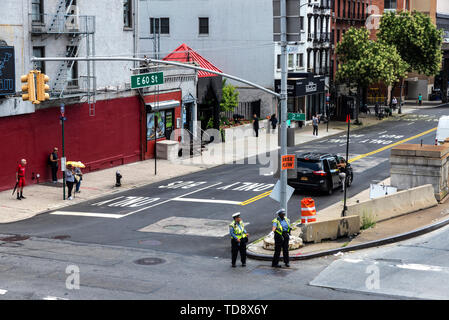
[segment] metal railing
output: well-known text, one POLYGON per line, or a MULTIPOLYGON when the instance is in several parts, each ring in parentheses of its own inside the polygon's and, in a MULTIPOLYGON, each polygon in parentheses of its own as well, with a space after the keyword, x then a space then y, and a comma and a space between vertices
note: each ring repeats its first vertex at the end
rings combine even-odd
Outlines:
POLYGON ((37 14, 29 13, 29 22, 31 27, 30 32, 36 34, 47 34, 51 33, 58 34, 71 34, 76 33, 83 34, 95 32, 95 16, 77 15, 55 14, 37 14))

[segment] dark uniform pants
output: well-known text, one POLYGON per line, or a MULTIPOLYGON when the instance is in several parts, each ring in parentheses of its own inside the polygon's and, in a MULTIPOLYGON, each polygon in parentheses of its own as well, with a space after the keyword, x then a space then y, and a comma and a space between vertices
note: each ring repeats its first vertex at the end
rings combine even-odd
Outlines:
POLYGON ((276 232, 274 233, 275 247, 275 251, 272 262, 272 266, 277 266, 279 263, 280 256, 281 250, 282 248, 283 254, 283 259, 285 264, 289 264, 289 250, 288 252, 289 244, 289 235, 287 232, 283 232, 283 237, 276 232))
POLYGON ((240 256, 242 264, 246 264, 246 245, 248 241, 247 237, 240 239, 240 243, 235 240, 236 239, 231 239, 231 243, 232 261, 232 265, 235 265, 237 258, 238 252, 240 252, 240 256))

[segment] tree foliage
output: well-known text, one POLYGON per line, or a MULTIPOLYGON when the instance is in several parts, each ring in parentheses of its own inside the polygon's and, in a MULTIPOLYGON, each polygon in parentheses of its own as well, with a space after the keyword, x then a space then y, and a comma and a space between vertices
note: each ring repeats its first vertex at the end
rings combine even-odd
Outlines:
POLYGON ((376 42, 369 39, 369 31, 364 28, 357 29, 351 27, 344 35, 342 40, 337 46, 337 52, 338 58, 341 63, 337 72, 336 77, 337 81, 341 83, 345 83, 349 85, 356 84, 361 87, 366 87, 373 83, 381 81, 388 85, 398 82, 401 77, 405 76, 408 66, 401 58, 395 47, 380 41, 376 42))
POLYGON ((239 93, 234 86, 230 84, 226 84, 226 79, 224 79, 222 83, 222 98, 220 104, 220 111, 222 112, 231 111, 235 110, 233 109, 238 106, 239 99, 239 93))
POLYGON ((386 43, 395 47, 401 57, 408 65, 408 72, 414 71, 429 76, 438 74, 440 70, 442 59, 442 31, 437 29, 431 20, 430 17, 420 12, 414 11, 413 13, 407 12, 403 12, 396 14, 393 12, 385 13, 381 20, 378 36, 379 41, 386 43))

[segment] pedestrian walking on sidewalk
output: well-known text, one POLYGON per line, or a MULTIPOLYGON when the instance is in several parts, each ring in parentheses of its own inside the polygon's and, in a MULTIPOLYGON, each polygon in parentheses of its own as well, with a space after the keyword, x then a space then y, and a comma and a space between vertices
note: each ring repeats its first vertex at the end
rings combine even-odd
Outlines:
POLYGON ((313 131, 313 135, 319 136, 318 135, 318 128, 319 120, 316 114, 315 114, 312 119, 313 131))
POLYGON ((230 233, 231 237, 231 245, 232 263, 232 267, 236 267, 236 263, 238 252, 240 252, 240 256, 242 267, 246 267, 246 247, 248 240, 248 234, 245 228, 241 218, 239 212, 232 215, 234 220, 229 226, 230 233))
POLYGON ((17 170, 16 171, 16 180, 17 196, 17 200, 27 199, 23 196, 23 190, 26 183, 25 182, 25 167, 27 162, 26 159, 22 159, 18 166, 17 170))
POLYGON ((80 193, 80 187, 83 175, 83 174, 80 168, 79 167, 75 167, 74 171, 76 183, 75 193, 80 193))
POLYGON ((68 164, 66 167, 65 173, 66 183, 68 190, 68 200, 72 200, 72 192, 75 181, 74 172, 73 168, 71 164, 68 164))
POLYGON ((56 147, 54 147, 53 151, 49 156, 49 164, 51 169, 52 177, 52 181, 55 185, 57 183, 57 179, 58 163, 58 148, 56 147))
POLYGON ((289 219, 285 217, 285 209, 281 209, 277 211, 277 217, 272 220, 272 230, 271 234, 274 234, 275 250, 272 262, 272 267, 277 268, 281 268, 281 265, 279 265, 280 254, 282 248, 283 254, 283 258, 285 266, 289 268, 289 239, 291 231, 291 227, 289 219))
POLYGON ((272 114, 270 120, 272 128, 272 133, 274 133, 275 132, 278 121, 278 120, 275 115, 276 114, 272 114))
POLYGON ((256 114, 254 114, 253 117, 253 126, 256 136, 257 137, 258 137, 259 125, 259 120, 256 114))
POLYGON ((418 98, 418 102, 421 107, 422 104, 422 95, 423 94, 419 93, 418 98))

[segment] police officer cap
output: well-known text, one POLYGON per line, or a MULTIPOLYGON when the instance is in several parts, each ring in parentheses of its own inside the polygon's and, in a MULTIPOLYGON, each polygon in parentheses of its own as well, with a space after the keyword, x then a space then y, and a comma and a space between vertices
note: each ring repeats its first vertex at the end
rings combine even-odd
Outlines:
POLYGON ((232 217, 235 218, 240 216, 240 212, 238 212, 234 214, 233 213, 232 217))
POLYGON ((279 215, 281 214, 285 214, 285 209, 280 209, 275 213, 279 215))

